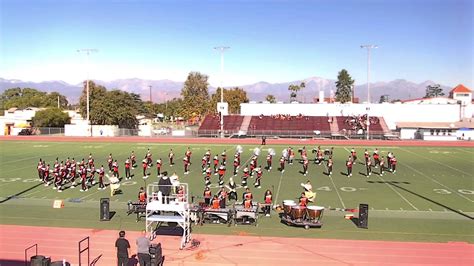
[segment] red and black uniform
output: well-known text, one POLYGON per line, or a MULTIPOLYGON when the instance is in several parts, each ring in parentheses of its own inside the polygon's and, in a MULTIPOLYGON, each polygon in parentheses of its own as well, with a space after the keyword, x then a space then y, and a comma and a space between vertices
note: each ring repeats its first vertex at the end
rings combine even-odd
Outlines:
POLYGON ((157 173, 158 176, 162 175, 161 174, 162 160, 160 159, 158 159, 156 163, 157 173))
POLYGON ((269 216, 270 214, 271 206, 270 206, 272 203, 272 194, 267 192, 265 196, 264 197, 264 203, 266 204, 263 209, 265 215, 269 216))
POLYGON ((175 165, 174 164, 173 159, 174 161, 174 154, 172 150, 171 150, 168 155, 170 167, 171 166, 175 165))
POLYGON ((267 166, 267 171, 270 171, 272 168, 272 155, 270 154, 268 154, 266 158, 267 166))
POLYGON ((333 159, 330 157, 327 162, 328 174, 330 176, 332 175, 333 167, 333 159))
POLYGON ((208 186, 211 184, 211 178, 212 172, 210 168, 208 168, 205 173, 205 185, 208 186))
POLYGON ((118 178, 119 178, 119 167, 117 161, 114 161, 113 166, 113 175, 118 178))
POLYGON ((224 151, 221 155, 222 159, 222 164, 225 165, 226 165, 226 162, 227 156, 225 152, 224 151))
POLYGON ((207 158, 205 155, 202 159, 201 163, 202 173, 204 174, 206 171, 208 167, 207 166, 207 158))
POLYGON ((147 175, 146 171, 148 167, 147 161, 145 160, 142 161, 143 177, 146 177, 147 175))
POLYGON ((233 175, 235 176, 237 175, 237 171, 239 166, 239 163, 237 158, 235 158, 233 164, 233 175))
POLYGON ((216 154, 213 158, 214 173, 217 173, 218 166, 219 164, 219 160, 217 155, 216 154))
POLYGON ((378 153, 373 153, 374 164, 376 168, 380 165, 380 157, 378 153))
POLYGON ((251 192, 247 191, 243 193, 243 201, 248 200, 252 200, 253 198, 253 196, 251 192))
POLYGON ((50 168, 49 163, 45 168, 44 170, 43 181, 46 185, 48 184, 49 180, 50 168))
POLYGON ((184 173, 185 174, 189 174, 189 166, 190 162, 188 157, 186 157, 183 159, 184 173))
POLYGON ((299 199, 299 206, 306 207, 308 203, 308 198, 306 196, 302 195, 299 199))
POLYGON ((303 175, 306 176, 308 172, 308 168, 309 160, 305 157, 303 161, 303 175))
POLYGON ((365 162, 368 162, 366 161, 370 160, 370 156, 368 151, 366 149, 364 153, 365 162))
MULTIPOLYGON (((245 199, 243 203, 245 209, 249 209, 252 208, 252 200, 250 199, 245 199)), ((245 219, 247 216, 244 216, 245 219)))
POLYGON ((287 150, 287 156, 288 156, 287 160, 289 164, 293 164, 294 152, 290 147, 287 150))
POLYGON ((42 161, 40 159, 40 163, 39 161, 37 166, 38 176, 39 180, 44 181, 44 166, 42 161))
POLYGON ((81 191, 87 191, 88 189, 86 182, 87 176, 87 169, 85 167, 81 167, 80 171, 81 179, 81 191))
POLYGON ((92 168, 94 165, 94 160, 91 155, 90 157, 89 155, 88 162, 89 168, 92 168))
POLYGON ((250 176, 253 176, 255 168, 256 168, 256 160, 252 159, 250 163, 250 176))
POLYGON ((94 185, 95 183, 95 181, 94 181, 96 170, 95 172, 95 167, 93 167, 89 169, 90 173, 89 174, 89 180, 88 180, 91 185, 94 185))
POLYGON ((99 187, 100 189, 104 189, 105 188, 103 180, 104 179, 105 171, 103 167, 104 166, 102 166, 99 171, 99 187))
POLYGON ((280 159, 280 170, 282 174, 285 170, 285 159, 286 158, 282 157, 280 159))
POLYGON ((130 179, 131 177, 130 169, 131 167, 131 163, 130 159, 127 159, 125 162, 125 177, 126 179, 130 179))
POLYGON ((112 155, 110 154, 107 160, 109 169, 109 172, 112 172, 112 168, 113 160, 112 155))
POLYGON ((204 200, 206 205, 208 206, 210 205, 212 196, 212 193, 207 187, 203 194, 204 200))
POLYGON ((366 175, 367 177, 371 175, 372 173, 372 163, 369 155, 366 159, 366 175))
POLYGON ((352 172, 353 162, 351 158, 349 158, 346 162, 347 171, 347 175, 348 177, 352 176, 352 172))
POLYGON ((152 154, 151 154, 150 150, 148 150, 146 156, 147 163, 148 167, 151 167, 153 162, 152 158, 152 154))
POLYGON ((261 186, 261 180, 263 173, 261 167, 258 167, 256 170, 257 175, 254 185, 256 188, 260 188, 261 186))
POLYGON ((226 208, 227 190, 226 192, 223 188, 219 193, 218 197, 220 201, 220 208, 226 208))
POLYGON ((380 170, 379 174, 381 177, 384 173, 385 168, 384 164, 384 160, 382 156, 380 159, 379 166, 380 166, 380 170))
POLYGON ((140 191, 138 194, 138 201, 141 203, 146 203, 147 197, 147 195, 145 191, 140 191))
POLYGON ((212 209, 219 209, 220 204, 220 200, 216 197, 214 197, 214 199, 212 201, 212 209))
POLYGON ((132 152, 130 157, 131 163, 131 165, 132 167, 136 167, 136 157, 133 151, 132 152))
POLYGON ((352 148, 351 153, 352 160, 354 163, 357 159, 357 154, 355 150, 353 149, 352 148))
POLYGON ((219 185, 222 186, 223 186, 224 183, 223 178, 225 174, 226 170, 225 166, 223 165, 222 164, 219 168, 218 172, 219 180, 219 185))
POLYGON ((243 174, 241 184, 244 187, 248 186, 247 185, 247 180, 249 176, 249 171, 247 167, 245 167, 243 171, 243 174))
POLYGON ((393 156, 391 160, 391 169, 392 173, 395 173, 396 171, 397 160, 395 156, 393 156))
POLYGON ((192 153, 189 148, 188 149, 185 153, 185 155, 189 163, 191 162, 191 157, 192 153))

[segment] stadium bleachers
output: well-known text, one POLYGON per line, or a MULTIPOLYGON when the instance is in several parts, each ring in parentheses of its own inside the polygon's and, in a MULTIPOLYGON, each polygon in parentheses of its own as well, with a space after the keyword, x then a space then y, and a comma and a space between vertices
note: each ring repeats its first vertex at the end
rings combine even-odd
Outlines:
MULTIPOLYGON (((216 134, 216 132, 220 130, 220 119, 218 115, 207 115, 201 124, 198 130, 198 135, 203 136, 216 134)), ((224 131, 226 131, 226 134, 234 134, 239 131, 244 118, 244 116, 236 115, 228 115, 224 117, 224 131)))

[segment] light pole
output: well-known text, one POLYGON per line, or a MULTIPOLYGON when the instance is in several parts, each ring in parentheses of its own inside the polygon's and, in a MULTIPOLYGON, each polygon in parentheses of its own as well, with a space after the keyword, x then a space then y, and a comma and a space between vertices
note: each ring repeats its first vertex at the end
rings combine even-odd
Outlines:
POLYGON ((369 45, 363 45, 359 46, 362 48, 366 48, 367 50, 367 102, 370 103, 370 53, 371 49, 375 48, 379 48, 378 47, 377 45, 367 44, 369 45))
POLYGON ((90 116, 90 112, 89 93, 89 56, 91 53, 98 52, 98 50, 96 49, 87 48, 83 49, 78 49, 77 52, 86 54, 86 65, 87 69, 86 73, 87 77, 86 84, 86 106, 87 111, 86 120, 88 124, 90 124, 90 120, 89 122, 90 116))
MULTIPOLYGON (((214 47, 214 49, 219 51, 221 56, 221 63, 220 70, 221 74, 220 83, 220 99, 221 105, 222 107, 223 99, 223 85, 224 65, 224 52, 229 49, 231 48, 227 46, 217 46, 219 47, 214 47)), ((220 132, 221 138, 224 138, 224 126, 223 113, 221 109, 220 114, 220 132)))

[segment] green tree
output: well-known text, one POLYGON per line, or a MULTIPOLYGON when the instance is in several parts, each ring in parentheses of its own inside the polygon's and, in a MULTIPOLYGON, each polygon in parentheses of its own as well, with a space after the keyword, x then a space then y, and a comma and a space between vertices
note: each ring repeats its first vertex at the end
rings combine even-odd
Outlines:
POLYGON ((379 103, 389 102, 389 95, 381 95, 379 101, 379 103))
MULTIPOLYGON (((243 103, 248 103, 249 101, 246 91, 244 89, 237 87, 235 87, 231 89, 223 89, 224 95, 223 94, 224 102, 228 102, 229 112, 231 114, 239 114, 240 112, 240 104, 243 103)), ((212 106, 209 111, 214 113, 217 109, 217 103, 220 102, 220 92, 221 88, 219 87, 216 91, 211 97, 211 106, 212 106)))
POLYGON ((183 97, 183 104, 180 109, 180 115, 187 119, 188 119, 194 116, 199 116, 207 114, 209 111, 209 103, 208 80, 208 76, 200 73, 201 72, 190 72, 186 80, 182 89, 181 94, 183 97))
POLYGON ((304 88, 305 88, 305 82, 301 82, 300 85, 296 85, 290 84, 288 88, 289 91, 291 91, 290 96, 290 102, 296 101, 297 93, 299 91, 304 88))
POLYGON ((274 95, 269 94, 269 95, 266 96, 265 100, 271 103, 276 103, 276 99, 274 95))
POLYGON ((47 108, 47 109, 36 112, 34 118, 33 116, 32 122, 34 127, 64 127, 65 124, 69 124, 70 122, 70 118, 68 114, 69 113, 64 112, 60 109, 55 107, 56 108, 47 108))
POLYGON ((22 109, 29 107, 57 107, 58 97, 60 101, 60 108, 66 108, 68 104, 66 97, 62 95, 57 92, 48 93, 44 92, 31 88, 11 88, 6 90, 2 93, 0 97, 1 104, 1 109, 5 110, 14 107, 22 109))
POLYGON ((425 94, 424 98, 431 98, 435 97, 444 96, 445 94, 443 91, 443 90, 440 85, 441 84, 436 84, 432 85, 428 85, 426 88, 426 96, 425 94))
MULTIPOLYGON (((107 91, 105 87, 98 85, 90 81, 89 86, 90 97, 89 95, 90 105, 90 120, 92 124, 101 125, 117 125, 122 128, 136 128, 138 124, 138 121, 136 117, 141 109, 144 109, 143 103, 137 95, 118 90, 107 91)), ((86 119, 86 87, 84 89, 80 99, 80 108, 82 116, 86 119)))
POLYGON ((351 100, 353 86, 355 81, 353 80, 347 71, 348 70, 342 69, 338 74, 338 80, 336 81, 336 85, 337 89, 335 95, 336 102, 337 101, 343 103, 350 102, 351 100))

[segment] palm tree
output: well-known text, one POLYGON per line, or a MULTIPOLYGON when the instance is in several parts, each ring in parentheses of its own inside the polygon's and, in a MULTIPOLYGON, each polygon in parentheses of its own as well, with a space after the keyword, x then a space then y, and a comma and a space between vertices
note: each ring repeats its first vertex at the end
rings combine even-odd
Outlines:
POLYGON ((290 84, 288 88, 289 91, 291 91, 290 98, 290 102, 296 101, 297 93, 299 91, 304 88, 305 88, 305 82, 301 82, 300 85, 296 85, 290 84))

